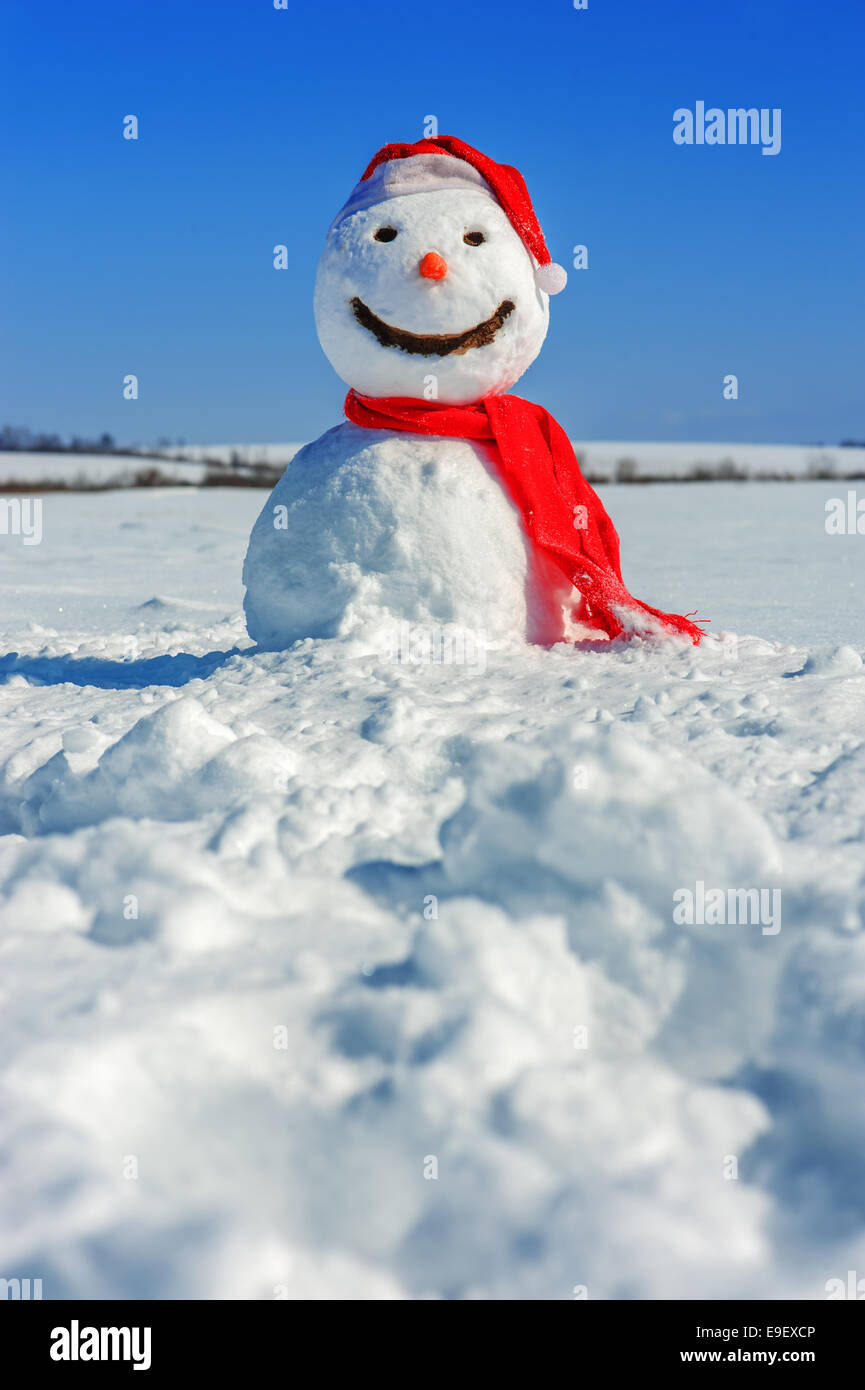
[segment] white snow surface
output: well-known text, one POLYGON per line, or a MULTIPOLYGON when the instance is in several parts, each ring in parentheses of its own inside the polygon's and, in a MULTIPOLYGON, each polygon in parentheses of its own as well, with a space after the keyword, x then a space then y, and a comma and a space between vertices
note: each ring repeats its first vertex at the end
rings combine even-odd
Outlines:
MULTIPOLYGON (((633 463, 635 477, 684 477, 695 469, 719 470, 726 462, 755 479, 760 474, 805 478, 817 472, 835 473, 840 478, 865 473, 865 448, 812 445, 786 445, 725 442, 588 441, 573 439, 572 443, 579 462, 585 472, 615 480, 618 466, 623 462, 633 463)), ((220 444, 185 447, 182 452, 189 459, 214 458, 228 463, 234 455, 246 463, 264 463, 285 466, 303 445, 295 442, 262 444, 220 444)))
POLYGON ((300 451, 265 502, 252 532, 243 570, 247 627, 251 637, 267 650, 283 650, 299 638, 344 636, 372 628, 372 637, 398 622, 457 627, 487 641, 513 635, 554 642, 565 635, 564 615, 575 591, 553 562, 529 544, 518 511, 506 494, 489 450, 471 441, 363 428, 346 421, 300 451))
POLYGON ((42 545, 0 537, 0 887, 0 1155, 0 1277, 42 1277, 45 1297, 570 1299, 583 1287, 591 1298, 825 1297, 826 1281, 865 1267, 862 1153, 865 1136, 865 749, 861 536, 827 536, 823 516, 833 483, 609 489, 604 497, 621 532, 625 583, 654 606, 709 615, 716 634, 700 647, 649 640, 546 649, 503 639, 475 663, 443 665, 388 661, 387 632, 305 640, 284 653, 251 649, 241 617, 241 563, 261 492, 207 489, 46 497, 42 545), (674 923, 673 893, 702 881, 710 888, 782 890, 782 929, 674 923))
MULTIPOLYGON (((718 471, 726 463, 754 478, 761 474, 805 478, 817 472, 837 473, 839 479, 865 474, 865 448, 709 442, 583 441, 571 440, 580 465, 586 473, 615 480, 618 467, 623 461, 634 465, 634 477, 684 477, 694 469, 718 471)), ((80 477, 88 484, 130 485, 136 471, 154 467, 171 477, 194 483, 202 481, 207 468, 190 466, 216 459, 228 464, 235 460, 245 465, 285 467, 303 446, 303 442, 241 443, 185 446, 168 451, 184 455, 181 462, 156 450, 149 456, 129 456, 35 453, 20 451, 0 452, 0 494, 8 481, 64 481, 73 487, 80 477)))
POLYGON ((818 473, 836 474, 840 477, 865 474, 865 448, 814 445, 762 444, 732 442, 574 441, 573 446, 584 472, 614 479, 621 464, 627 462, 633 465, 633 476, 637 478, 663 477, 668 478, 684 477, 696 470, 709 470, 715 475, 730 464, 736 471, 757 479, 762 475, 803 479, 818 473))
POLYGON ((196 461, 178 461, 162 456, 156 451, 151 455, 117 455, 104 453, 0 451, 0 492, 11 483, 62 484, 68 487, 132 487, 136 474, 156 469, 165 477, 193 484, 201 482, 207 470, 196 461))

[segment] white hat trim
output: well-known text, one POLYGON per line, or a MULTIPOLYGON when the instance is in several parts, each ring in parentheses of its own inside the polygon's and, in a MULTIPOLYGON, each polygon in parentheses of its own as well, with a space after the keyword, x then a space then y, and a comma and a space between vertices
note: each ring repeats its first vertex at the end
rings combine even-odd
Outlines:
POLYGON ((480 173, 463 160, 449 155, 421 154, 404 158, 386 161, 377 166, 370 177, 358 183, 332 223, 329 232, 349 216, 359 211, 392 198, 411 194, 454 189, 481 193, 499 206, 499 201, 480 173))

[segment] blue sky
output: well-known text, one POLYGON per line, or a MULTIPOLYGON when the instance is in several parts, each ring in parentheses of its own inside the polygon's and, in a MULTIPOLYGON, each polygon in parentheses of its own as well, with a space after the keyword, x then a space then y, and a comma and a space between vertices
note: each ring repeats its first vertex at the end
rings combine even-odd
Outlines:
POLYGON ((272 441, 310 438, 339 421, 344 390, 317 345, 312 314, 313 277, 325 229, 373 152, 385 141, 420 138, 424 116, 524 173, 554 258, 569 265, 574 244, 587 244, 590 263, 551 304, 552 324, 544 351, 516 390, 550 408, 574 438, 824 442, 865 437, 863 398, 863 168, 865 7, 860 0, 729 0, 724 4, 592 0, 579 12, 570 0, 440 0, 425 4, 290 0, 289 11, 275 11, 272 0, 89 0, 81 4, 3 0, 6 57, 0 107, 3 185, 0 422, 90 436, 107 429, 123 440, 272 441), (782 108, 782 149, 774 158, 751 146, 685 147, 672 143, 673 110, 706 106, 782 108), (141 380, 138 401, 122 400, 122 378, 131 371, 141 380), (141 124, 137 142, 122 139, 122 118, 133 112, 141 124), (289 269, 273 269, 274 244, 290 247, 289 269), (738 375, 739 400, 723 400, 723 377, 738 375))

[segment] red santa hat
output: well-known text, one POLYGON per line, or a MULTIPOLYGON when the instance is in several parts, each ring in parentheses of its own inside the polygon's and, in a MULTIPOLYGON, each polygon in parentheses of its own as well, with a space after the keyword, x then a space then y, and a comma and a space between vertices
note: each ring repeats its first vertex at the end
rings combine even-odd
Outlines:
POLYGON ((409 143, 386 144, 375 154, 333 225, 352 213, 386 199, 415 192, 427 192, 445 188, 468 188, 487 193, 500 205, 523 244, 536 263, 535 280, 538 288, 550 295, 560 292, 568 281, 565 269, 552 261, 523 177, 516 168, 495 162, 456 137, 443 135, 409 143))

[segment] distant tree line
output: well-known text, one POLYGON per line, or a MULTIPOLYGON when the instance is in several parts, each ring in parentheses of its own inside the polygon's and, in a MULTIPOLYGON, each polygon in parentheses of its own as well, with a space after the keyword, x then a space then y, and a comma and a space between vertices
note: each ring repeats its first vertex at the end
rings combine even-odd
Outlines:
MULTIPOLYGON (((135 444, 119 444, 109 432, 104 432, 94 439, 74 435, 67 441, 57 433, 35 432, 26 427, 7 425, 0 427, 0 451, 15 452, 103 454, 131 455, 149 451, 135 444)), ((159 439, 156 447, 161 451, 172 447, 172 441, 164 437, 159 439)), ((187 441, 178 438, 175 447, 184 448, 187 441)))

